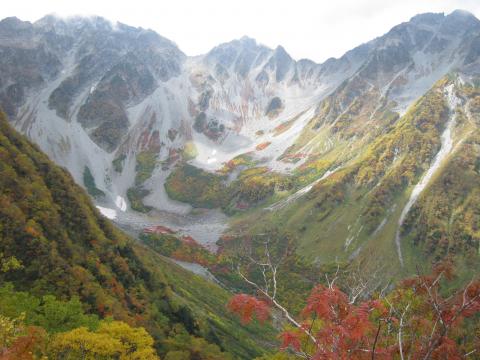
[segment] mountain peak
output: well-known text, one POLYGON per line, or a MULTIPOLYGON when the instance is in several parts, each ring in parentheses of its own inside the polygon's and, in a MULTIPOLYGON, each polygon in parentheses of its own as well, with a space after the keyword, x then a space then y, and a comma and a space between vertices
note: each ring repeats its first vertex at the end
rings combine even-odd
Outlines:
POLYGON ((50 13, 46 15, 34 22, 36 24, 50 24, 55 23, 59 21, 62 21, 60 16, 55 13, 50 13))
POLYGON ((291 57, 283 47, 279 45, 275 48, 273 56, 277 61, 282 62, 289 63, 293 61, 292 57, 291 57))
POLYGON ((214 53, 220 50, 221 49, 225 50, 226 49, 252 49, 264 47, 262 45, 258 44, 256 40, 253 38, 246 36, 242 36, 241 38, 230 40, 232 41, 225 42, 218 45, 211 49, 209 53, 214 53))
POLYGON ((0 27, 4 28, 19 27, 27 27, 31 26, 31 23, 27 21, 23 21, 16 17, 8 17, 1 20, 0 21, 0 27))
POLYGON ((23 21, 18 18, 14 16, 12 17, 7 17, 1 20, 0 23, 1 24, 11 24, 20 23, 24 23, 24 21, 23 21))
POLYGON ((13 39, 23 39, 17 44, 21 45, 29 42, 32 37, 32 30, 33 26, 30 22, 21 20, 16 17, 8 17, 0 21, 0 38, 6 43, 10 42, 14 43, 16 41, 13 39))
POLYGON ((257 45, 257 41, 253 38, 250 37, 246 35, 244 35, 238 40, 242 43, 252 45, 257 45))
POLYGON ((118 24, 100 16, 93 15, 89 16, 78 15, 72 16, 62 16, 55 13, 50 13, 35 22, 34 21, 34 25, 40 27, 54 27, 56 28, 68 26, 68 27, 72 25, 80 28, 84 27, 88 27, 97 30, 105 30, 107 31, 115 29, 118 24))
POLYGON ((255 59, 256 55, 271 50, 260 44, 258 44, 256 40, 247 36, 243 36, 243 37, 218 45, 208 52, 207 57, 210 61, 218 62, 223 66, 228 68, 228 67, 239 59, 242 65, 241 66, 244 70, 250 66, 255 59))
POLYGON ((478 20, 474 14, 466 10, 462 9, 457 9, 448 15, 449 16, 459 17, 466 18, 473 18, 477 20, 478 22, 478 20))
POLYGON ((287 55, 288 56, 289 56, 284 47, 280 45, 278 45, 275 49, 275 53, 279 54, 283 56, 287 55))
POLYGON ((446 33, 451 34, 457 33, 459 31, 469 32, 480 29, 480 21, 471 13, 465 10, 456 10, 446 16, 445 18, 443 31, 446 33))
POLYGON ((412 17, 409 22, 416 24, 424 24, 433 25, 441 23, 444 19, 445 15, 444 13, 421 13, 423 14, 418 14, 412 17))
POLYGON ((470 21, 479 22, 475 15, 470 12, 466 10, 461 9, 457 9, 447 15, 444 13, 430 13, 432 12, 426 13, 418 14, 412 17, 409 22, 417 24, 424 24, 433 25, 438 24, 446 20, 457 19, 461 21, 470 21))
POLYGON ((220 45, 231 46, 233 46, 237 48, 253 50, 258 49, 264 48, 264 46, 263 45, 258 43, 254 38, 245 35, 240 38, 231 41, 220 45))

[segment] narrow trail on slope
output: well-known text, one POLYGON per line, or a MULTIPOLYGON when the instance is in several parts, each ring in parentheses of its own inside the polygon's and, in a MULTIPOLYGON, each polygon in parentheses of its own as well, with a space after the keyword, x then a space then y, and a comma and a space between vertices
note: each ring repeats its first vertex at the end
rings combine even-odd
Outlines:
POLYGON ((411 193, 408 201, 401 213, 398 223, 395 239, 399 260, 402 267, 404 266, 404 261, 401 249, 401 241, 400 232, 407 215, 417 200, 420 195, 426 187, 443 162, 450 153, 453 147, 452 131, 455 125, 456 119, 456 114, 455 110, 460 101, 454 94, 454 83, 445 88, 449 108, 450 108, 451 115, 446 127, 441 136, 441 147, 434 159, 431 165, 420 181, 420 182, 416 184, 411 193))
POLYGON ((270 206, 264 209, 270 211, 278 210, 295 201, 310 191, 316 184, 325 179, 338 170, 341 167, 338 167, 332 170, 327 170, 323 176, 304 187, 299 190, 286 198, 275 203, 270 206))

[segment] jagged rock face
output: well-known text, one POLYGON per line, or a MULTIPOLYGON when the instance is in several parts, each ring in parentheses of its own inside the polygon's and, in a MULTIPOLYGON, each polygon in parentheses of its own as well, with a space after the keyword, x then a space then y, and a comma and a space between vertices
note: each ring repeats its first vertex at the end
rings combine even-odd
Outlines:
MULTIPOLYGON (((282 111, 289 112, 291 116, 307 109, 309 104, 299 104, 291 98, 300 94, 311 105, 324 90, 320 85, 322 81, 317 77, 321 66, 310 62, 308 70, 311 70, 308 76, 298 77, 299 71, 303 76, 307 69, 306 64, 294 61, 281 46, 274 50, 258 44, 252 39, 246 37, 218 46, 204 56, 190 59, 187 63, 191 84, 199 94, 195 103, 195 94, 191 96, 194 104, 192 111, 194 118, 194 137, 201 139, 202 135, 222 145, 221 152, 235 155, 238 150, 245 150, 255 142, 254 134, 260 130, 271 127, 269 123, 272 111, 276 111, 275 115, 280 116, 282 111), (270 109, 271 99, 276 99, 273 104, 278 103, 275 109, 270 109)), ((201 153, 198 161, 200 165, 206 162, 201 153)))
MULTIPOLYGON (((154 77, 164 81, 179 74, 183 55, 174 44, 152 32, 119 24, 114 27, 102 18, 74 18, 70 20, 62 20, 49 15, 33 24, 12 18, 3 20, 0 24, 0 32, 3 64, 1 75, 22 78, 16 83, 33 88, 43 85, 61 75, 61 81, 49 97, 49 107, 55 110, 60 117, 69 118, 76 98, 85 88, 93 83, 103 83, 118 76, 120 81, 138 81, 141 86, 133 96, 138 102, 155 88, 154 77)), ((2 89, 8 83, 8 79, 2 78, 2 89)), ((128 97, 127 102, 133 100, 128 97)))
POLYGON ((7 18, 0 23, 0 100, 3 108, 9 116, 15 116, 20 105, 24 103, 28 89, 37 89, 60 73, 61 63, 58 59, 50 50, 51 40, 39 41, 35 34, 32 24, 27 22, 23 22, 15 18, 7 18))
POLYGON ((133 54, 129 53, 105 74, 94 89, 92 88, 86 102, 80 107, 77 118, 80 123, 86 128, 95 128, 91 135, 95 142, 108 151, 113 151, 118 145, 121 139, 127 132, 129 125, 129 121, 126 111, 126 107, 136 104, 152 93, 156 86, 156 81, 154 77, 147 67, 133 54))
POLYGON ((368 131, 365 114, 387 109, 401 112, 452 69, 474 72, 479 68, 480 38, 480 22, 470 14, 458 11, 446 16, 439 14, 423 14, 395 27, 385 35, 353 49, 338 59, 330 59, 321 65, 309 60, 294 61, 282 47, 270 49, 247 37, 220 45, 203 56, 187 57, 171 42, 152 31, 109 22, 99 17, 62 19, 48 16, 32 24, 11 17, 0 22, 0 104, 12 119, 16 127, 36 142, 58 163, 68 168, 80 184, 85 167, 89 168, 97 186, 111 198, 122 196, 134 185, 143 159, 153 159, 154 165, 143 186, 151 191, 150 202, 155 207, 165 197, 161 186, 172 164, 184 156, 197 166, 212 170, 220 168, 223 162, 248 151, 274 170, 285 171, 295 167, 282 161, 280 156, 293 146, 307 124, 317 128, 326 123, 334 124, 338 136, 351 137, 368 131), (346 113, 355 115, 355 121, 349 122, 346 113), (270 143, 267 148, 257 146, 270 143), (276 130, 283 126, 281 134, 276 130))
MULTIPOLYGON (((456 11, 447 16, 440 14, 424 14, 416 16, 408 22, 396 26, 385 35, 372 41, 369 45, 367 59, 357 75, 368 81, 368 87, 374 86, 382 96, 386 96, 397 102, 396 108, 401 114, 416 99, 426 92, 440 78, 449 72, 461 68, 466 64, 472 62, 478 62, 478 56, 475 60, 475 45, 480 33, 480 23, 473 15, 460 11, 456 11)), ((358 89, 363 92, 368 92, 368 88, 358 89)))

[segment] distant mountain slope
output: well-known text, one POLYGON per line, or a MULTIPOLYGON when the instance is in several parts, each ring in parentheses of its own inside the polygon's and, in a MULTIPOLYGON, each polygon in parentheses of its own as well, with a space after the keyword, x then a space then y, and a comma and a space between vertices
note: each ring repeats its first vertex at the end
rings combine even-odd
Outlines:
MULTIPOLYGON (((358 132, 342 138, 347 133, 339 131, 334 137, 335 145, 306 162, 297 169, 296 177, 301 184, 288 195, 278 195, 268 203, 251 210, 236 221, 231 233, 236 234, 245 230, 252 233, 262 232, 262 227, 275 225, 299 236, 298 252, 312 261, 322 264, 338 261, 347 263, 359 261, 366 265, 373 258, 389 266, 384 276, 396 276, 414 272, 418 265, 425 266, 446 258, 454 259, 466 276, 480 270, 478 263, 480 252, 480 211, 477 200, 480 183, 479 165, 480 161, 480 118, 478 76, 452 75, 438 82, 399 118, 385 118, 375 137, 369 142, 363 141, 358 132)), ((310 132, 335 131, 327 123, 310 132)), ((362 120, 355 114, 345 124, 351 126, 362 120)))
POLYGON ((156 346, 162 355, 168 350, 167 343, 170 336, 183 327, 191 336, 204 337, 238 358, 249 359, 264 351, 259 345, 271 340, 269 332, 255 327, 243 330, 224 308, 229 296, 226 291, 181 269, 153 252, 137 244, 116 228, 96 210, 85 191, 78 187, 66 170, 55 165, 36 147, 10 127, 4 115, 0 113, 0 251, 5 257, 14 256, 21 261, 23 269, 0 275, 1 281, 10 281, 20 290, 28 291, 36 295, 53 294, 65 300, 77 294, 90 312, 96 313, 103 317, 110 316, 148 329, 157 341, 156 346))
MULTIPOLYGON (((458 204, 458 198, 475 205, 476 173, 459 171, 458 156, 477 131, 475 107, 480 69, 480 21, 468 12, 459 10, 446 14, 421 14, 392 28, 389 32, 322 64, 291 58, 282 46, 272 50, 247 37, 219 45, 203 56, 187 57, 175 44, 152 31, 113 23, 97 17, 61 19, 50 15, 32 24, 11 17, 0 22, 0 101, 12 117, 12 124, 31 139, 57 163, 67 168, 77 182, 86 188, 107 216, 116 217, 119 224, 140 228, 161 223, 213 245, 230 221, 219 211, 192 211, 192 207, 179 201, 188 202, 195 207, 221 207, 228 215, 242 213, 237 220, 251 230, 262 224, 259 218, 299 233, 299 252, 318 262, 351 261, 375 249, 390 263, 412 269, 413 261, 426 254, 434 261, 457 252, 471 254, 478 241, 475 210, 462 220, 458 214, 470 211, 472 205, 458 204), (455 208, 439 209, 435 199, 429 200, 437 180, 447 175, 451 165, 459 175, 445 190, 455 208), (458 195, 459 188, 471 195, 458 195), (442 212, 442 221, 432 220, 442 212), (133 211, 150 212, 147 217, 133 211)), ((469 147, 469 162, 475 162, 476 145, 469 147)))
POLYGON ((78 183, 87 186, 85 172, 90 173, 98 190, 91 192, 109 206, 122 211, 128 194, 127 208, 148 209, 140 204, 175 212, 179 209, 170 203, 162 186, 173 165, 183 158, 196 166, 211 170, 220 169, 224 163, 243 153, 249 153, 262 163, 277 171, 290 172, 312 154, 314 142, 294 153, 296 140, 313 118, 334 124, 337 131, 358 131, 360 136, 375 136, 364 120, 387 110, 403 114, 407 107, 450 71, 459 70, 466 72, 478 71, 480 22, 472 15, 462 10, 448 14, 423 14, 393 28, 386 34, 348 52, 339 59, 330 59, 321 65, 308 60, 294 61, 282 47, 272 50, 247 37, 217 46, 204 56, 186 57, 175 44, 152 31, 109 22, 99 17, 62 19, 49 15, 32 24, 11 17, 0 21, 0 102, 17 128, 40 146, 54 161, 68 169, 78 183), (342 130, 351 114, 358 115, 355 126, 342 130), (287 160, 299 156, 304 160, 293 164, 287 160))

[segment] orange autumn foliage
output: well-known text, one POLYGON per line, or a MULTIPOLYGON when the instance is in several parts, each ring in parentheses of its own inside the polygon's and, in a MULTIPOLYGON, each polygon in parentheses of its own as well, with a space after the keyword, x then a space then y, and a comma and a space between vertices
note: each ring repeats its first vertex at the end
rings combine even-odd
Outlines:
POLYGON ((233 297, 228 304, 227 307, 230 311, 239 315, 242 323, 245 324, 249 323, 254 317, 261 322, 266 321, 270 316, 270 310, 269 306, 265 301, 261 300, 249 295, 245 294, 238 294, 233 297))
POLYGON ((268 142, 265 142, 261 143, 256 146, 256 150, 259 151, 263 150, 268 147, 271 143, 271 142, 266 141, 268 142))
MULTIPOLYGON (((403 281, 387 296, 377 299, 368 299, 355 305, 344 292, 337 287, 320 285, 313 289, 301 314, 301 321, 292 321, 280 335, 281 341, 281 349, 311 360, 365 360, 369 359, 386 360, 401 358, 438 360, 443 359, 463 359, 468 355, 480 353, 480 342, 475 334, 480 331, 478 320, 480 313, 480 281, 472 281, 464 288, 445 296, 441 289, 444 283, 454 278, 453 270, 450 264, 442 264, 430 275, 414 277, 403 281)), ((252 296, 241 294, 233 297, 228 306, 231 311, 239 315, 243 323, 251 321, 254 314, 258 317, 264 314, 267 303, 252 296)))

